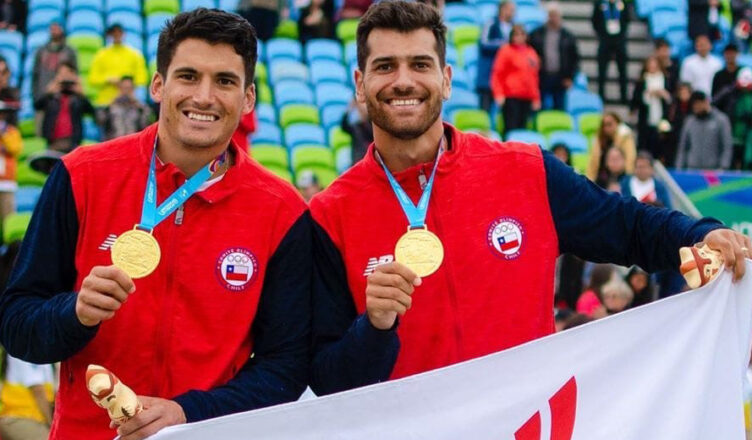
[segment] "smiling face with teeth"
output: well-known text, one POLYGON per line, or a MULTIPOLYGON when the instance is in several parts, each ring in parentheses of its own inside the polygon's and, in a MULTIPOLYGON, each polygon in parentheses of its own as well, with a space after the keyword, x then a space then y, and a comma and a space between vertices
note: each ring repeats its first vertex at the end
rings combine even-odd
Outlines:
POLYGON ((451 89, 451 67, 447 65, 442 66, 436 48, 436 38, 429 29, 423 28, 408 32, 378 28, 371 31, 367 41, 369 52, 364 71, 357 70, 355 74, 357 87, 356 94, 358 101, 366 104, 370 118, 375 126, 374 130, 384 132, 390 136, 402 140, 416 139, 433 127, 441 127, 442 122, 440 116, 443 100, 449 97, 451 89))
POLYGON ((150 90, 155 101, 161 104, 159 119, 159 133, 160 155, 163 149, 175 151, 202 152, 201 156, 218 154, 225 149, 243 114, 250 112, 256 99, 254 85, 245 86, 245 67, 242 59, 229 44, 212 44, 200 39, 190 38, 181 42, 176 49, 165 76, 155 73, 150 90))

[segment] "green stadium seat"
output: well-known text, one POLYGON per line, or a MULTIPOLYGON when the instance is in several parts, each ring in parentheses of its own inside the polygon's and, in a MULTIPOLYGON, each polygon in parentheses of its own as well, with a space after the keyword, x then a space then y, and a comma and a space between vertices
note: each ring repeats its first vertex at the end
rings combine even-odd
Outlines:
POLYGON ((480 27, 476 25, 471 25, 457 25, 452 31, 452 41, 458 52, 462 52, 462 49, 466 46, 473 45, 477 45, 480 39, 481 31, 480 27))
POLYGON ((272 92, 269 86, 265 83, 258 84, 256 89, 257 97, 258 102, 263 103, 272 104, 273 100, 272 96, 272 92))
POLYGON ((551 110, 537 112, 538 113, 535 118, 535 130, 547 137, 554 131, 571 131, 574 127, 574 121, 571 115, 563 111, 551 110))
POLYGON ((262 62, 256 63, 255 74, 255 79, 260 83, 268 84, 268 70, 266 64, 262 62))
POLYGON ((583 113, 578 116, 577 120, 577 124, 580 132, 584 135, 589 139, 596 135, 600 127, 602 116, 600 113, 583 113))
POLYGON ((66 43, 78 52, 87 52, 94 53, 104 46, 104 42, 101 36, 93 34, 78 34, 76 35, 72 35, 66 38, 66 43))
POLYGON ((293 177, 290 171, 286 168, 277 167, 273 166, 266 166, 265 168, 282 179, 292 184, 293 184, 293 177))
POLYGON ((275 38, 287 38, 295 40, 298 40, 299 37, 298 26, 297 22, 290 20, 284 20, 280 22, 275 30, 274 35, 275 38))
POLYGON ((39 137, 30 137, 23 139, 23 149, 19 158, 22 160, 30 156, 35 153, 45 150, 47 147, 47 143, 46 139, 39 137))
POLYGON ((315 106, 306 104, 288 104, 281 108, 279 112, 279 120, 281 128, 284 129, 293 124, 298 123, 304 123, 319 124, 320 122, 318 109, 315 106))
POLYGON ((143 4, 144 15, 148 16, 154 13, 158 13, 162 12, 172 14, 176 14, 180 12, 180 5, 178 0, 145 0, 143 4))
POLYGON ((577 172, 581 174, 585 174, 587 169, 589 165, 590 155, 589 153, 572 153, 571 158, 571 162, 573 167, 577 172))
POLYGON ((19 186, 43 186, 48 176, 33 170, 29 165, 29 161, 18 161, 17 171, 17 175, 16 180, 19 186))
POLYGON ((331 149, 323 145, 303 144, 293 149, 291 153, 291 158, 292 168, 297 175, 301 169, 309 167, 329 168, 334 170, 335 166, 334 156, 331 149))
POLYGON ((95 53, 80 51, 77 54, 77 62, 78 68, 82 78, 86 77, 91 67, 95 54, 95 53))
POLYGON ((336 27, 336 34, 338 39, 345 45, 350 42, 356 40, 356 35, 358 23, 359 19, 344 19, 339 22, 336 27))
POLYGON ((322 188, 325 188, 331 184, 337 177, 337 173, 333 169, 325 167, 311 166, 307 166, 297 171, 299 173, 308 170, 312 171, 317 178, 322 188))
POLYGON ((30 222, 31 218, 31 212, 25 212, 23 213, 14 213, 7 215, 3 221, 3 241, 6 245, 16 241, 21 241, 23 238, 30 222))
POLYGON ((35 123, 35 119, 24 119, 19 122, 19 129, 23 138, 28 138, 34 136, 36 131, 35 123))
POLYGON ((256 160, 267 168, 272 167, 284 168, 285 169, 289 168, 289 163, 288 152, 282 145, 268 144, 254 144, 250 150, 251 156, 256 160))
POLYGON ((470 109, 461 109, 454 112, 452 116, 454 125, 460 130, 465 131, 470 130, 487 131, 491 131, 491 122, 489 114, 483 110, 478 109, 474 110, 470 109))
POLYGON ((346 132, 339 126, 335 126, 330 129, 328 138, 329 142, 329 146, 336 152, 343 147, 351 147, 352 141, 351 135, 346 132))

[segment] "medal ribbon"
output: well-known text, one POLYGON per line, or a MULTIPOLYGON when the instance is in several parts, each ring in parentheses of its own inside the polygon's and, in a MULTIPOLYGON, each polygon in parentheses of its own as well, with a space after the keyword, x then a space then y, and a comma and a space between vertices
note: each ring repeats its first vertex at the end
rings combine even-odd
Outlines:
POLYGON ((427 210, 439 160, 444 150, 444 138, 442 137, 432 172, 417 205, 413 205, 412 201, 401 186, 396 180, 381 159, 377 151, 376 153, 392 188, 408 220, 410 229, 421 228, 425 227, 425 219, 427 214, 427 210))
POLYGON ((171 195, 157 207, 156 203, 157 193, 157 187, 155 167, 156 167, 156 153, 157 139, 155 139, 153 153, 151 159, 148 175, 147 184, 143 202, 141 220, 137 227, 149 231, 153 230, 156 226, 186 202, 209 178, 219 165, 224 162, 227 152, 223 152, 219 157, 208 164, 193 176, 185 182, 171 195))

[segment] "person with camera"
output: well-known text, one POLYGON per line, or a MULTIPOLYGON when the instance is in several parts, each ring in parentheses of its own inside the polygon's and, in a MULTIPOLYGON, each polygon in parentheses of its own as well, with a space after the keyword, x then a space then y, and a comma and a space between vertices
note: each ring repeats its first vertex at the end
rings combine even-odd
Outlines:
POLYGON ((69 152, 74 148, 78 146, 82 138, 82 122, 84 114, 94 114, 94 108, 84 94, 75 66, 69 63, 61 63, 57 68, 55 77, 48 86, 46 92, 34 102, 35 109, 43 112, 42 134, 47 140, 49 149, 65 153, 69 152))

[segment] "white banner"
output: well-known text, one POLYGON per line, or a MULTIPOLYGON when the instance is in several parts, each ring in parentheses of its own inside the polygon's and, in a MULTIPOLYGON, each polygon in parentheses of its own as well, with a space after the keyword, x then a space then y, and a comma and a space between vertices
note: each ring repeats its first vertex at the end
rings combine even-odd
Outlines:
POLYGON ((615 439, 634 440, 744 440, 743 379, 749 359, 752 309, 752 262, 747 262, 748 275, 739 283, 733 283, 727 271, 708 286, 505 351, 435 371, 343 393, 166 429, 152 438, 159 440, 322 439, 571 440, 615 439))

